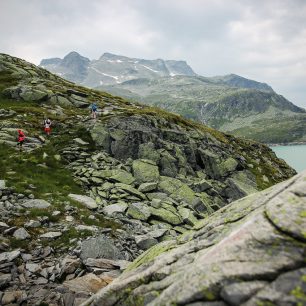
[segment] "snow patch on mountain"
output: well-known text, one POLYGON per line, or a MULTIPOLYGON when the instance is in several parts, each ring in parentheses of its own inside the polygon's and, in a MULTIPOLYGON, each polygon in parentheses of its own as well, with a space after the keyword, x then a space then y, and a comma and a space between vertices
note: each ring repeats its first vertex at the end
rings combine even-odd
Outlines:
POLYGON ((158 73, 160 72, 158 71, 157 71, 145 65, 142 64, 140 65, 147 69, 153 72, 158 73))

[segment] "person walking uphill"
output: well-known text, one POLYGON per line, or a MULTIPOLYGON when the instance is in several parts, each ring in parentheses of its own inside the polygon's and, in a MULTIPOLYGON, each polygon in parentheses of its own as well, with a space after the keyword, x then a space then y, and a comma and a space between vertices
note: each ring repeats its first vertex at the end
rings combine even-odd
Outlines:
POLYGON ((44 129, 45 133, 49 136, 51 132, 51 124, 52 124, 51 120, 48 118, 44 120, 44 129))
POLYGON ((97 117, 97 112, 98 108, 96 104, 94 103, 92 103, 90 109, 91 107, 91 113, 92 119, 96 119, 97 117))
POLYGON ((22 151, 22 147, 25 140, 25 135, 22 130, 19 129, 18 131, 18 135, 17 146, 19 146, 20 151, 22 151))

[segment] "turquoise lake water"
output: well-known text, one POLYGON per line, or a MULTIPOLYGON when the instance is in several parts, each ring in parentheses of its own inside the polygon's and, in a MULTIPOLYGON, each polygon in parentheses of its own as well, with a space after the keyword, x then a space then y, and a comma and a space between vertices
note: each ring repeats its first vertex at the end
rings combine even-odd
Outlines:
POLYGON ((306 169, 306 145, 292 145, 288 146, 275 146, 270 148, 275 152, 278 157, 284 159, 287 163, 288 164, 298 172, 300 172, 306 169))

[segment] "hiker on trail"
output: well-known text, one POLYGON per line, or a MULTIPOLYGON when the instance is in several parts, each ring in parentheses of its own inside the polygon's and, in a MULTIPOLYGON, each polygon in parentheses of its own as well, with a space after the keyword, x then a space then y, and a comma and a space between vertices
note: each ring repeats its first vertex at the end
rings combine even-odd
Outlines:
POLYGON ((49 136, 51 132, 51 124, 52 124, 51 120, 48 118, 44 120, 44 129, 45 133, 49 136))
POLYGON ((96 119, 97 117, 97 112, 98 108, 96 104, 97 103, 92 103, 90 107, 91 109, 91 113, 92 119, 96 119))
POLYGON ((22 147, 25 140, 25 135, 22 130, 19 129, 18 131, 18 135, 17 146, 19 146, 20 151, 22 151, 22 147))

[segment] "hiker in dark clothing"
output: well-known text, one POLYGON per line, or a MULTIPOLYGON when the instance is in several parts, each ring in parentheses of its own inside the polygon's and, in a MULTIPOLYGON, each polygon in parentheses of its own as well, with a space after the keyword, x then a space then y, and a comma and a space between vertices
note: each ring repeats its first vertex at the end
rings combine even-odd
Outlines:
POLYGON ((96 119, 97 117, 97 112, 98 108, 96 104, 94 103, 92 103, 90 109, 91 107, 91 113, 92 119, 96 119))

